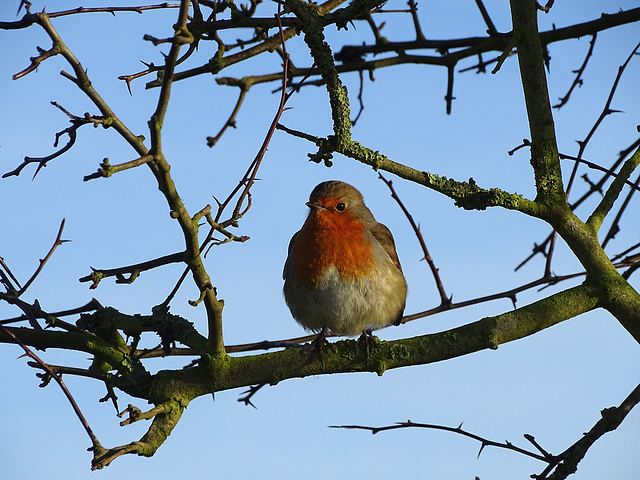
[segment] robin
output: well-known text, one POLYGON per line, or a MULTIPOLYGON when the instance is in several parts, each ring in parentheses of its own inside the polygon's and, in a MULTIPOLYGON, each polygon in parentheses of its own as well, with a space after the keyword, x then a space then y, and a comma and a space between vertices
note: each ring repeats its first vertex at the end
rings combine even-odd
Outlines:
POLYGON ((407 286, 396 251, 392 234, 386 226, 377 222, 371 212, 365 205, 362 194, 354 187, 341 181, 327 181, 315 186, 306 204, 310 209, 308 217, 300 230, 291 239, 283 272, 285 300, 295 320, 304 327, 323 336, 327 329, 338 335, 355 336, 362 333, 365 339, 373 330, 400 323, 406 303, 407 286))

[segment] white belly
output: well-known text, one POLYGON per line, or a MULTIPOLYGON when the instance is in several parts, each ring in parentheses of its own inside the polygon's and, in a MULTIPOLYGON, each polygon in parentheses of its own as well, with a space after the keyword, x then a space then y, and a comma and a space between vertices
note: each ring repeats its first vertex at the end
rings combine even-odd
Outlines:
POLYGON ((321 276, 313 289, 302 286, 293 279, 285 282, 284 289, 285 299, 295 319, 308 330, 318 331, 325 327, 339 335, 358 335, 365 330, 375 330, 389 325, 394 322, 399 312, 403 309, 406 292, 406 283, 397 268, 389 262, 384 270, 375 269, 360 280, 343 280, 335 267, 328 268, 321 276), (402 290, 405 294, 398 294, 398 290, 402 290))

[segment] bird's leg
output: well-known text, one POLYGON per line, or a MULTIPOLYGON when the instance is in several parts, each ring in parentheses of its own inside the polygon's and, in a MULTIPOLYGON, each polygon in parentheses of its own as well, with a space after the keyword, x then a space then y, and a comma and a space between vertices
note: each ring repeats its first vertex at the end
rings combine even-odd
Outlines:
POLYGON ((366 328, 357 341, 357 345, 364 343, 366 352, 366 362, 368 363, 370 356, 370 347, 375 346, 376 342, 375 338, 372 334, 372 330, 366 328))
POLYGON ((322 364, 323 358, 322 354, 323 350, 324 345, 328 345, 329 343, 326 338, 326 327, 323 327, 311 344, 311 351, 317 351, 318 356, 322 364))

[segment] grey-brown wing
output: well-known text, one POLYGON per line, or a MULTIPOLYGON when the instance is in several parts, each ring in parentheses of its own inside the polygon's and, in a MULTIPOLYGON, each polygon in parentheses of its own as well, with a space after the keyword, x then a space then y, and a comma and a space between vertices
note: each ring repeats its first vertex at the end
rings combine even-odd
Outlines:
POLYGON ((294 242, 299 233, 300 232, 296 232, 292 237, 289 243, 288 248, 288 253, 283 270, 283 279, 285 279, 286 281, 287 271, 291 272, 292 266, 292 261, 291 257, 292 249, 294 242))
MULTIPOLYGON (((406 291, 407 287, 402 272, 402 268, 396 251, 395 244, 392 234, 386 226, 378 222, 371 230, 372 235, 378 240, 383 247, 395 266, 400 270, 400 275, 403 279, 402 286, 406 299, 406 291)), ((404 311, 405 303, 404 301, 392 323, 397 326, 401 323, 404 311)))
POLYGON ((372 235, 378 240, 385 250, 388 255, 391 259, 395 266, 402 272, 402 268, 396 251, 395 244, 391 231, 384 225, 378 222, 371 230, 372 235))

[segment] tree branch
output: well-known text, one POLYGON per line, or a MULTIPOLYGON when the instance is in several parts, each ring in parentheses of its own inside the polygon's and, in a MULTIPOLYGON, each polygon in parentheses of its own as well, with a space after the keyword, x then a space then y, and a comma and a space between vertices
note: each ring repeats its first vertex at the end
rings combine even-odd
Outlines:
POLYGON ((80 282, 92 282, 90 288, 93 289, 97 288, 100 281, 106 278, 116 276, 116 283, 123 284, 131 283, 136 280, 141 272, 153 269, 157 267, 174 263, 180 263, 185 261, 187 257, 185 252, 179 252, 171 254, 148 261, 127 266, 110 269, 96 269, 92 268, 92 273, 79 279, 80 282), (127 273, 130 277, 124 277, 127 273))
POLYGON ((41 368, 45 370, 50 377, 56 381, 67 398, 80 422, 83 426, 92 443, 92 447, 91 450, 96 451, 101 449, 100 443, 90 427, 75 400, 65 385, 61 375, 56 373, 44 362, 36 355, 8 328, 1 325, 0 326, 1 331, 22 347, 26 355, 33 359, 41 368))
POLYGON ((531 136, 531 160, 534 171, 537 194, 536 201, 546 205, 566 205, 566 197, 563 186, 553 118, 547 87, 541 38, 538 32, 536 6, 528 0, 510 0, 514 33, 518 54, 518 58, 531 136))

